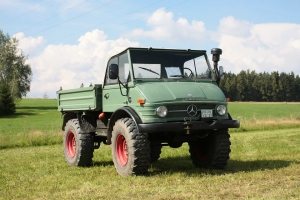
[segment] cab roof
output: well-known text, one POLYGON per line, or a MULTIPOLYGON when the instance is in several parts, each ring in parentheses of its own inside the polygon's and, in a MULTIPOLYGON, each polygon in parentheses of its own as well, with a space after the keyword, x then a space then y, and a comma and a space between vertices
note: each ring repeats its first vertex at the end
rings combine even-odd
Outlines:
POLYGON ((130 47, 112 56, 111 57, 111 58, 119 55, 124 53, 129 50, 129 51, 133 50, 134 51, 159 51, 166 52, 183 53, 187 52, 194 53, 205 54, 206 52, 206 50, 200 50, 184 49, 173 49, 157 48, 148 47, 150 48, 133 47, 130 47))

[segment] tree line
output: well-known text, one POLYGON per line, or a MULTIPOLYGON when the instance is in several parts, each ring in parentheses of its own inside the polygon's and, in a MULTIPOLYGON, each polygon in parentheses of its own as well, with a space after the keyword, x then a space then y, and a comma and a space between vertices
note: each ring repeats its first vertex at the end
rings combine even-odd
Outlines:
POLYGON ((300 77, 292 72, 288 73, 281 72, 280 74, 276 71, 269 73, 268 72, 258 73, 254 71, 247 70, 245 71, 243 70, 236 75, 236 74, 230 72, 225 74, 223 79, 220 83, 220 87, 223 91, 226 97, 233 101, 247 101, 270 102, 300 102, 300 77))

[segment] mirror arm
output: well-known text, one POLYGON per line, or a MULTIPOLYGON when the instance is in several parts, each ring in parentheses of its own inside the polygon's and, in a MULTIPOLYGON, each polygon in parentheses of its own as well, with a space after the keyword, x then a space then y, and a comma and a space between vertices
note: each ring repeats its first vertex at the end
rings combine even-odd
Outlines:
POLYGON ((116 76, 117 76, 119 86, 120 92, 122 96, 127 96, 128 94, 128 85, 126 84, 124 85, 120 80, 118 75, 116 74, 111 70, 109 71, 114 74, 116 76), (121 84, 126 90, 126 94, 124 95, 121 88, 121 84))
POLYGON ((218 66, 217 62, 214 62, 214 68, 216 72, 217 76, 217 80, 216 80, 218 87, 221 79, 219 71, 217 66, 218 66))

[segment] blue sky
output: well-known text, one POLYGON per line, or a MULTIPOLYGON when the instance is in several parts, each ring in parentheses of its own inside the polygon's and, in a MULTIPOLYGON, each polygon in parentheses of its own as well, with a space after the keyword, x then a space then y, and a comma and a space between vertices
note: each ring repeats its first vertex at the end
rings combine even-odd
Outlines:
POLYGON ((220 64, 224 66, 226 71, 237 73, 242 70, 255 70, 259 72, 268 71, 289 72, 293 71, 296 75, 300 74, 300 1, 234 1, 170 0, 151 0, 147 1, 121 0, 31 0, 0 0, 0 29, 11 36, 19 39, 20 47, 28 57, 28 62, 33 70, 33 79, 28 97, 42 97, 44 93, 51 97, 55 97, 55 92, 61 85, 64 89, 77 87, 81 84, 102 83, 106 57, 111 50, 118 47, 138 46, 151 47, 203 49, 209 52, 211 48, 218 47, 224 49, 220 64))

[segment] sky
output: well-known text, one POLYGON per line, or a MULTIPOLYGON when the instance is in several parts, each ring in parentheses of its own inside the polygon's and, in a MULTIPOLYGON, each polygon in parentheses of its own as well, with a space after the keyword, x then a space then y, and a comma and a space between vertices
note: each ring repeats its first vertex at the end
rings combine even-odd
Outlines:
POLYGON ((223 51, 219 64, 223 66, 226 72, 231 72, 237 74, 242 70, 254 70, 258 73, 275 71, 289 73, 293 71, 296 75, 300 75, 300 1, 294 0, 251 0, 216 0, 212 1, 196 0, 150 0, 144 1, 128 0, 0 0, 0 30, 19 40, 19 48, 27 57, 27 63, 31 66, 33 73, 30 91, 26 96, 32 98, 42 98, 45 94, 51 98, 56 98, 56 92, 61 87, 65 89, 78 88, 82 83, 86 86, 93 84, 102 84, 107 58, 112 55, 113 50, 131 47, 144 47, 206 50, 211 60, 210 49, 220 47, 223 51))

